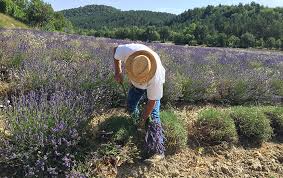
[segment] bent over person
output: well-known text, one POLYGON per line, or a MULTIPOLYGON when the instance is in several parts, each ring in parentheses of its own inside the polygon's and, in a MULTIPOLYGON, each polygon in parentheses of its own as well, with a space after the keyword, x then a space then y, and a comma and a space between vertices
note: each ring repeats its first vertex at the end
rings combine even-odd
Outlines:
POLYGON ((127 109, 129 113, 141 129, 146 129, 145 144, 147 151, 153 154, 152 158, 145 160, 151 163, 159 161, 164 158, 164 153, 165 149, 164 144, 164 136, 159 114, 160 108, 160 100, 163 95, 163 85, 165 81, 165 70, 157 53, 148 47, 142 44, 126 44, 120 45, 114 48, 115 80, 120 83, 124 82, 123 81, 122 70, 121 65, 121 61, 125 62, 125 67, 126 73, 132 84, 128 94, 127 105, 127 109), (143 112, 140 114, 138 107, 139 102, 143 95, 146 95, 148 100, 143 112))

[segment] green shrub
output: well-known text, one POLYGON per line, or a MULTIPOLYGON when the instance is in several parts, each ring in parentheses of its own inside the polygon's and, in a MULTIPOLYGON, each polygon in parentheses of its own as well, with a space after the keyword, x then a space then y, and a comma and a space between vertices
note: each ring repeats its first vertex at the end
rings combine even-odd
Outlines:
POLYGON ((166 140, 165 141, 166 154, 172 154, 177 152, 187 144, 187 133, 186 129, 180 119, 178 119, 176 115, 173 112, 169 111, 164 111, 160 113, 160 116, 166 140))
POLYGON ((212 145, 219 144, 225 141, 228 142, 233 143, 237 142, 237 133, 233 119, 231 118, 227 112, 220 111, 216 109, 210 108, 200 112, 198 116, 198 120, 197 120, 195 129, 196 129, 195 133, 195 138, 202 144, 207 145, 205 144, 212 145))
POLYGON ((260 144, 265 141, 266 141, 271 138, 273 131, 270 125, 270 121, 269 121, 264 113, 260 108, 256 107, 236 107, 232 109, 231 115, 234 120, 235 121, 239 136, 240 136, 244 144, 245 142, 255 144, 260 144))
POLYGON ((114 116, 107 119, 102 123, 99 126, 99 133, 102 134, 104 140, 103 141, 103 142, 108 141, 114 142, 118 144, 122 144, 122 145, 128 142, 131 137, 137 137, 137 134, 136 129, 133 122, 131 118, 120 116, 114 116))
POLYGON ((275 135, 281 137, 283 136, 283 107, 273 107, 273 108, 266 112, 266 113, 268 117, 271 121, 271 125, 274 130, 275 135))

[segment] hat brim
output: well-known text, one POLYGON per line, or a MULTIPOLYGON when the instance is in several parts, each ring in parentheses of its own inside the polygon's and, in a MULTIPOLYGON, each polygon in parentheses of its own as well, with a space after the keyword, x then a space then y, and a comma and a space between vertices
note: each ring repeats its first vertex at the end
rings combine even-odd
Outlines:
POLYGON ((142 51, 137 51, 132 54, 127 58, 125 66, 127 75, 129 79, 137 83, 142 84, 149 82, 154 76, 156 72, 157 66, 156 60, 154 56, 149 52, 144 50, 140 50, 142 51), (143 77, 136 76, 133 74, 132 67, 131 67, 135 57, 140 56, 138 55, 143 55, 147 56, 150 61, 151 65, 151 68, 148 74, 149 75, 147 75, 143 77))

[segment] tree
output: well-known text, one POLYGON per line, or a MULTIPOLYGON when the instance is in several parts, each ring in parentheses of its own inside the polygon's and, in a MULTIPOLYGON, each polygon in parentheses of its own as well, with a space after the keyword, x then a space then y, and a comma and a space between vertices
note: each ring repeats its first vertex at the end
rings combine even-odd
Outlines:
POLYGON ((159 32, 160 36, 160 38, 162 41, 163 42, 164 42, 170 38, 171 34, 170 28, 167 26, 163 27, 162 27, 159 32))
POLYGON ((210 47, 218 45, 217 44, 217 34, 209 34, 207 37, 206 42, 207 46, 211 46, 210 47))
POLYGON ((266 48, 267 48, 271 49, 275 47, 276 41, 274 37, 269 37, 266 42, 266 46, 265 44, 266 48))
POLYGON ((157 41, 160 40, 160 36, 158 32, 156 31, 156 27, 154 26, 150 26, 148 27, 147 27, 145 31, 143 36, 145 41, 151 41, 149 42, 153 41, 157 41))
POLYGON ((54 26, 54 30, 58 31, 71 32, 73 31, 73 27, 70 21, 66 19, 62 13, 56 12, 54 15, 54 16, 51 22, 54 26))
POLYGON ((256 40, 256 47, 260 47, 261 48, 265 47, 265 43, 263 38, 259 38, 261 39, 256 40))
POLYGON ((129 39, 134 40, 138 40, 139 38, 139 34, 140 36, 141 30, 136 26, 134 26, 130 28, 130 30, 129 39))
POLYGON ((20 9, 22 8, 18 6, 15 1, 11 0, 0 0, 0 12, 5 13, 3 14, 7 14, 19 20, 24 21, 25 21, 26 14, 23 10, 25 9, 20 9))
POLYGON ((240 44, 241 42, 241 47, 245 48, 254 47, 255 43, 255 39, 254 35, 248 32, 244 34, 241 36, 241 40, 240 44))
POLYGON ((129 37, 131 32, 129 28, 120 28, 116 30, 114 34, 115 38, 121 39, 125 39, 129 37))
POLYGON ((14 0, 15 4, 23 10, 26 11, 27 10, 29 1, 27 0, 14 0))
POLYGON ((174 34, 173 32, 173 40, 175 44, 186 44, 186 39, 185 39, 183 34, 181 33, 179 33, 175 32, 174 34))
POLYGON ((240 43, 240 38, 237 37, 233 35, 229 37, 227 41, 227 46, 230 47, 239 47, 240 43))
POLYGON ((280 49, 282 45, 282 42, 279 38, 277 41, 276 39, 275 47, 278 49, 280 49))
POLYGON ((220 33, 217 35, 216 42, 216 46, 219 47, 226 47, 227 45, 227 35, 224 33, 220 33))
POLYGON ((195 38, 198 42, 198 44, 202 44, 205 43, 206 38, 208 34, 208 27, 205 25, 200 25, 202 24, 198 25, 197 25, 195 30, 194 30, 193 34, 195 37, 195 38))
POLYGON ((50 20, 52 20, 54 12, 54 11, 50 4, 44 3, 43 1, 39 0, 31 0, 29 5, 28 8, 28 13, 27 11, 28 16, 28 20, 32 25, 41 27, 45 25, 50 20))
POLYGON ((184 36, 183 34, 184 40, 184 42, 189 45, 197 45, 197 41, 195 39, 194 35, 190 34, 185 34, 184 36))

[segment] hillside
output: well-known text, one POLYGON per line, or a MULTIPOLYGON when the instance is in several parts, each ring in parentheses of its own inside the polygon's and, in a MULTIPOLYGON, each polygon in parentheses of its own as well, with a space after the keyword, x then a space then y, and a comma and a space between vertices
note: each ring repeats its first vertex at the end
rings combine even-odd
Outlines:
POLYGON ((86 29, 100 28, 104 26, 107 27, 119 27, 136 26, 141 27, 150 25, 154 25, 158 26, 162 25, 166 22, 171 20, 175 15, 173 14, 157 12, 145 11, 122 11, 118 9, 109 6, 99 5, 89 5, 87 6, 61 11, 67 19, 71 21, 75 27, 78 27, 86 29))
POLYGON ((0 28, 28 28, 28 26, 18 21, 13 18, 8 16, 1 13, 0 14, 0 28))
POLYGON ((176 28, 174 29, 182 29, 187 26, 193 23, 198 24, 203 27, 199 29, 200 33, 199 34, 207 32, 211 34, 216 33, 223 33, 227 35, 232 35, 240 37, 244 33, 248 32, 252 34, 257 38, 263 38, 274 37, 275 39, 279 39, 283 37, 283 8, 270 8, 254 3, 244 5, 242 4, 231 6, 226 6, 222 5, 216 6, 208 6, 204 8, 199 8, 191 9, 177 16, 165 25, 171 26, 176 28))
POLYGON ((72 9, 61 11, 73 24, 79 34, 88 35, 99 37, 107 37, 119 39, 126 39, 146 41, 171 41, 177 44, 187 44, 191 46, 203 45, 213 47, 254 48, 283 49, 283 7, 272 8, 266 7, 253 2, 249 4, 225 5, 213 6, 209 5, 207 7, 190 9, 178 15, 158 12, 144 11, 123 11, 109 6, 93 5, 72 9))

